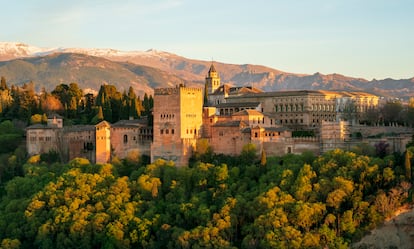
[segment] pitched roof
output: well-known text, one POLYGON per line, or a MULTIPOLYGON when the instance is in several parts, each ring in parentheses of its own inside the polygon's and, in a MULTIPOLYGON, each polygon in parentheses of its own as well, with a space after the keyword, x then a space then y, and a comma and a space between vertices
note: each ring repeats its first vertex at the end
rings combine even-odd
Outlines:
POLYGON ((64 129, 65 132, 71 132, 88 131, 95 131, 95 126, 93 125, 73 125, 71 126, 65 126, 64 129))
POLYGON ((209 73, 213 72, 217 72, 215 68, 213 63, 212 63, 208 72, 209 73))
POLYGON ((112 127, 139 127, 146 126, 146 124, 147 120, 135 119, 133 120, 120 120, 112 125, 112 127))
POLYGON ((228 103, 221 103, 215 106, 218 108, 238 107, 250 107, 255 108, 260 105, 260 102, 232 102, 228 103))
POLYGON ((259 115, 263 115, 261 116, 265 115, 263 113, 256 110, 246 109, 238 112, 234 113, 233 112, 233 116, 242 116, 259 115))
POLYGON ((28 129, 53 129, 57 127, 52 127, 42 124, 35 124, 31 125, 25 128, 28 129))
POLYGON ((111 124, 108 122, 104 120, 105 121, 102 121, 95 125, 95 127, 111 127, 111 124))
POLYGON ((247 126, 247 124, 243 121, 237 120, 233 120, 231 121, 225 121, 217 122, 217 123, 212 126, 214 127, 234 127, 247 126))
POLYGON ((228 95, 253 94, 262 93, 263 91, 257 88, 250 86, 233 86, 229 84, 223 84, 218 88, 211 94, 209 95, 221 95, 225 93, 230 94, 228 95))

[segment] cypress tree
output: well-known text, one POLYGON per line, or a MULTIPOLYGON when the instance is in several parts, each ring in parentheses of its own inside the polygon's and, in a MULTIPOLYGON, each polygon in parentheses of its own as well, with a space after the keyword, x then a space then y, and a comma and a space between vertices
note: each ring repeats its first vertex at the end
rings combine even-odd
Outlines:
POLYGON ((407 180, 411 181, 411 153, 407 148, 405 156, 405 171, 407 180))
POLYGON ((103 109, 102 111, 102 106, 99 106, 98 111, 97 118, 99 122, 104 120, 103 109))
POLYGON ((206 107, 208 106, 208 89, 207 84, 205 84, 204 95, 203 106, 206 107))
POLYGON ((266 153, 264 149, 263 148, 261 154, 261 158, 260 165, 262 166, 266 166, 267 162, 267 158, 266 153))
POLYGON ((5 77, 3 76, 1 77, 0 90, 8 90, 8 88, 5 77))

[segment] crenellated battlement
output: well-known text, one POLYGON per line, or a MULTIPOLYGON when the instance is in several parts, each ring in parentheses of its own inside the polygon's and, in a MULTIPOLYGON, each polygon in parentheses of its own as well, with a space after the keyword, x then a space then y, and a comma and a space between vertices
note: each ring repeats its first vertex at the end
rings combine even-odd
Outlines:
POLYGON ((154 95, 172 95, 179 94, 181 90, 182 91, 198 92, 202 92, 202 88, 189 87, 185 87, 185 85, 181 85, 183 84, 177 86, 173 88, 160 88, 154 89, 154 95))
POLYGON ((181 87, 180 90, 183 91, 198 92, 202 92, 203 89, 202 88, 188 87, 181 87))
POLYGON ((154 89, 154 95, 170 95, 177 94, 179 93, 179 89, 177 88, 157 88, 159 89, 154 89))

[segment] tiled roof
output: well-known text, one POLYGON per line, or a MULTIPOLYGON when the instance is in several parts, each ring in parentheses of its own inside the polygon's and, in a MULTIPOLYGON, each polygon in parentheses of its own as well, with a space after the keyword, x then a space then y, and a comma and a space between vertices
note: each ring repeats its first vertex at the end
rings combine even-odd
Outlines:
POLYGON ((52 129, 57 127, 48 127, 47 125, 41 124, 35 124, 31 125, 25 128, 28 129, 52 129))
POLYGON ((244 116, 248 115, 246 116, 255 115, 259 115, 263 116, 264 115, 263 113, 256 110, 246 109, 238 112, 234 113, 233 112, 233 116, 244 116))
POLYGON ((111 125, 111 127, 139 127, 146 126, 147 124, 147 120, 141 119, 136 119, 134 120, 121 120, 111 125))
POLYGON ((260 105, 260 102, 235 102, 231 103, 221 103, 215 106, 218 108, 238 107, 254 107, 254 108, 260 105))
POLYGON ((216 127, 234 127, 247 126, 247 125, 244 121, 236 120, 234 121, 224 121, 218 122, 212 126, 216 127))
POLYGON ((93 125, 74 125, 72 126, 65 126, 64 129, 65 132, 69 132, 86 131, 95 131, 95 126, 93 125))

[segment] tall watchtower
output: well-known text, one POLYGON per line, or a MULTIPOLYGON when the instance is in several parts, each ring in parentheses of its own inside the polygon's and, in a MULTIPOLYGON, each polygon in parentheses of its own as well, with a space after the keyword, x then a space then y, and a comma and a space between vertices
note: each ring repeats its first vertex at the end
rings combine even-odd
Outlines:
POLYGON ((111 149, 110 136, 110 124, 106 121, 102 121, 95 126, 96 138, 96 151, 95 149, 96 155, 96 163, 108 163, 110 160, 111 149))
POLYGON ((191 88, 181 85, 174 88, 160 88, 154 90, 153 125, 153 142, 151 146, 151 162, 159 158, 174 161, 178 166, 187 165, 189 157, 191 156, 192 150, 196 145, 196 141, 201 136, 202 116, 203 96, 201 88, 191 88))
POLYGON ((212 63, 209 70, 207 75, 205 79, 206 88, 209 94, 215 92, 220 86, 220 78, 217 71, 216 70, 213 63, 212 63))

